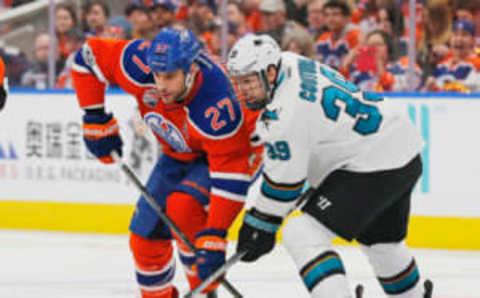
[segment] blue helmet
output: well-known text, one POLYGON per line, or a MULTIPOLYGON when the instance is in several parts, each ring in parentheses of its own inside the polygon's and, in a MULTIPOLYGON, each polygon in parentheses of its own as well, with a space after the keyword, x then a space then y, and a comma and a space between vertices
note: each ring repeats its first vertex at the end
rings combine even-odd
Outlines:
POLYGON ((168 27, 161 30, 156 36, 152 42, 147 54, 147 62, 150 68, 154 72, 169 72, 182 69, 186 75, 188 75, 190 68, 200 51, 200 45, 193 33, 189 30, 179 30, 168 27))

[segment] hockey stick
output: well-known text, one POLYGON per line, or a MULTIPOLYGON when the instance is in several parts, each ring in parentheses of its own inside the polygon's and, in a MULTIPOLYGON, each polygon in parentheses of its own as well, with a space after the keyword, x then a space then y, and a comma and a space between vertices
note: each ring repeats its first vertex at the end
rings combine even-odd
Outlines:
MULTIPOLYGON (((142 183, 136 175, 130 168, 127 164, 126 165, 116 151, 112 151, 111 155, 117 164, 127 176, 140 191, 145 198, 149 205, 155 210, 157 214, 160 218, 187 246, 191 251, 197 254, 197 250, 195 246, 191 243, 185 235, 175 223, 167 216, 142 183)), ((220 281, 223 286, 231 293, 233 297, 239 298, 243 297, 237 289, 229 282, 225 278, 221 278, 220 281)))
POLYGON ((228 270, 240 260, 247 252, 248 251, 242 251, 236 253, 226 261, 224 265, 220 267, 216 270, 206 279, 194 289, 185 295, 184 298, 192 298, 196 295, 198 294, 218 279, 228 270))
MULTIPOLYGON (((184 298, 192 298, 206 288, 212 283, 214 282, 241 259, 248 251, 241 251, 236 253, 226 261, 226 263, 215 271, 206 279, 190 292, 185 295, 184 298)), ((301 194, 296 203, 294 208, 289 212, 291 212, 295 209, 300 207, 304 203, 316 192, 316 188, 311 187, 301 194)))

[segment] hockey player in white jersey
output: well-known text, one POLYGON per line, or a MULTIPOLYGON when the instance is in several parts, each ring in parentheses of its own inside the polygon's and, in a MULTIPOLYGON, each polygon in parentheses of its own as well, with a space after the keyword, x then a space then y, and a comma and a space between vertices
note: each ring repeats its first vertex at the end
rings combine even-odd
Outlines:
POLYGON ((409 215, 411 192, 422 171, 422 165, 419 153, 422 147, 422 140, 407 116, 392 108, 379 96, 362 92, 337 72, 317 62, 290 52, 282 52, 270 36, 250 34, 240 39, 229 53, 227 67, 238 83, 244 96, 245 104, 251 109, 264 109, 257 129, 261 140, 265 142, 267 153, 260 193, 253 206, 246 214, 240 231, 237 251, 246 251, 242 261, 251 262, 272 250, 275 242, 275 234, 284 219, 296 205, 306 181, 315 188, 301 205, 302 215, 288 219, 283 230, 284 244, 297 266, 304 282, 312 297, 352 297, 340 256, 330 244, 337 235, 349 241, 356 239, 370 262, 384 291, 389 297, 402 298, 431 297, 433 285, 430 281, 421 282, 416 262, 405 244, 409 215))

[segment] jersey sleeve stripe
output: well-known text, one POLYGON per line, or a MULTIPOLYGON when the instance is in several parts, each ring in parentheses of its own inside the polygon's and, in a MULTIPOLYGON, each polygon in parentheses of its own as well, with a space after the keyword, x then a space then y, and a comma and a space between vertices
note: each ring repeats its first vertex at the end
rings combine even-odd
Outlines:
POLYGON ((288 184, 279 184, 275 183, 271 180, 264 174, 264 180, 261 186, 261 193, 266 197, 270 198, 274 200, 285 201, 291 201, 296 199, 302 192, 305 181, 303 179, 300 183, 288 184))
POLYGON ((86 67, 76 63, 73 63, 72 65, 72 69, 77 72, 82 73, 91 73, 91 71, 86 67))
POLYGON ((236 180, 240 180, 248 182, 250 182, 251 178, 250 176, 246 174, 236 173, 215 172, 214 172, 211 172, 210 175, 212 179, 221 179, 236 180))
POLYGON ((227 179, 217 179, 213 178, 212 180, 211 178, 212 183, 212 187, 230 192, 236 194, 245 196, 247 193, 250 182, 227 179))
POLYGON ((74 58, 74 62, 72 66, 72 68, 76 71, 83 73, 89 72, 93 74, 94 74, 94 72, 92 68, 86 64, 82 54, 82 51, 80 50, 78 51, 77 51, 74 58))
POLYGON ((228 199, 234 201, 240 202, 244 202, 246 198, 246 196, 233 193, 220 189, 213 187, 211 189, 211 194, 228 199))
POLYGON ((274 200, 287 201, 291 201, 296 199, 301 193, 302 188, 293 191, 287 190, 276 189, 264 181, 262 184, 261 191, 263 195, 274 200))

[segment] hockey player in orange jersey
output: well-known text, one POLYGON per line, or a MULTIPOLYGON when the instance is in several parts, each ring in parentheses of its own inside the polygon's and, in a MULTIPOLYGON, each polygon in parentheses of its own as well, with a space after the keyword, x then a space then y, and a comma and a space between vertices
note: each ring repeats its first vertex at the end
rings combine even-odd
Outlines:
MULTIPOLYGON (((111 153, 114 149, 121 154, 122 144, 116 119, 112 113, 106 112, 104 97, 107 83, 115 83, 128 93, 136 97, 141 114, 162 145, 164 153, 155 166, 147 183, 147 189, 166 213, 195 245, 198 250, 197 257, 177 238, 178 251, 191 288, 195 287, 213 271, 225 262, 226 238, 227 230, 243 206, 248 188, 260 165, 262 147, 251 143, 250 136, 253 132, 257 114, 244 109, 236 97, 233 84, 222 67, 200 50, 198 42, 189 30, 162 29, 151 43, 143 40, 122 41, 92 38, 76 54, 72 75, 80 107, 85 110, 83 131, 86 147, 104 163, 112 163, 111 153)), ((135 262, 137 279, 143 298, 178 297, 178 290, 172 284, 175 268, 172 241, 174 236, 142 196, 130 224, 130 246, 135 262)), ((216 297, 214 287, 210 287, 204 297, 216 297)))
POLYGON ((6 101, 8 88, 5 76, 5 68, 4 63, 1 57, 0 58, 0 110, 2 110, 4 106, 6 101))

